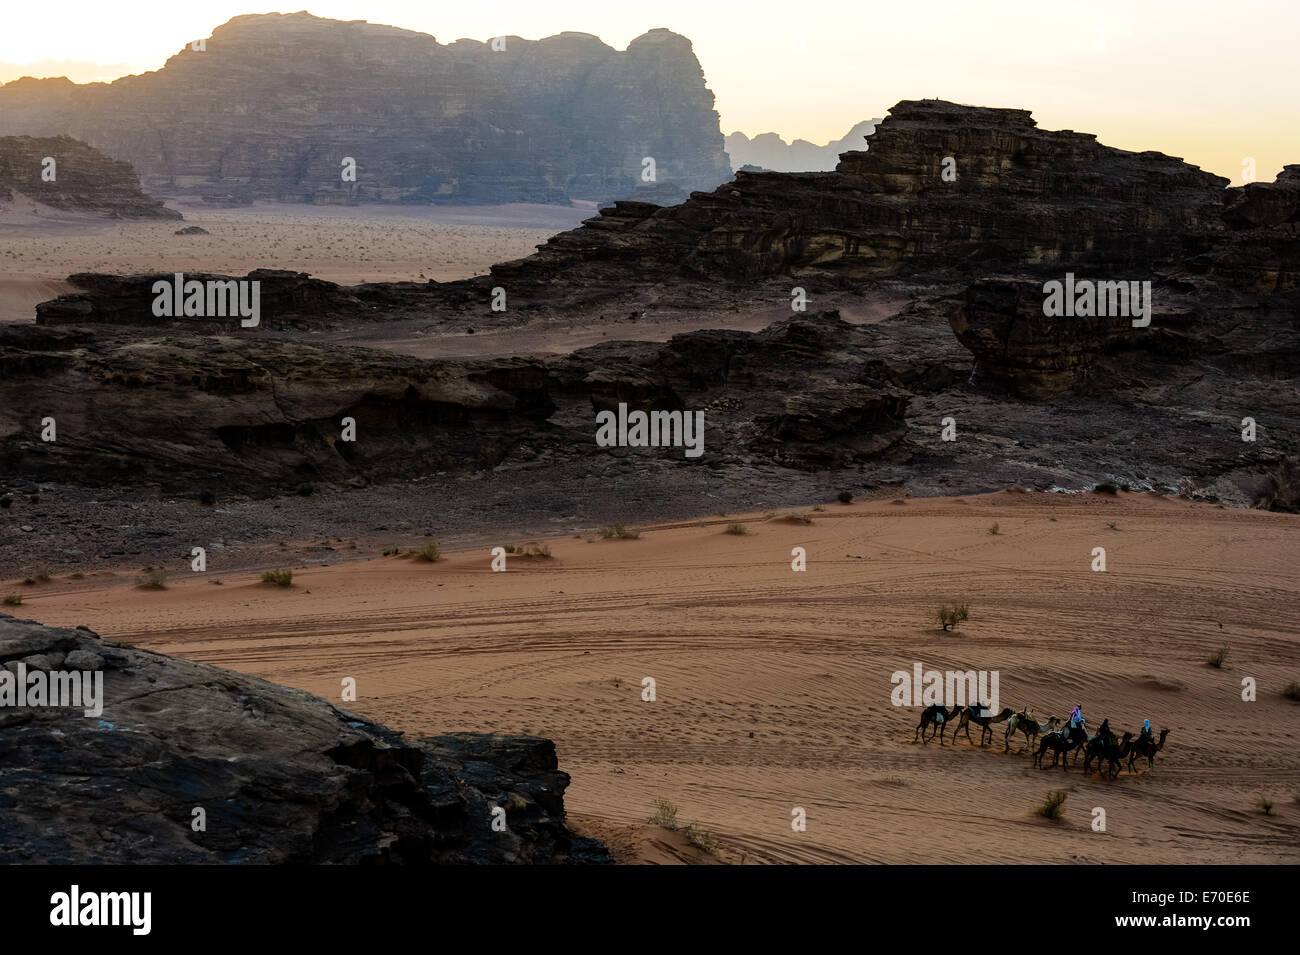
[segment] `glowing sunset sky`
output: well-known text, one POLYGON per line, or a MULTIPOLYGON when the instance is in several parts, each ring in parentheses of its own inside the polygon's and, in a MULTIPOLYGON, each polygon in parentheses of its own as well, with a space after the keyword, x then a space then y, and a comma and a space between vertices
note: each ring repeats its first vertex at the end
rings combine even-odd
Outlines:
MULTIPOLYGON (((739 3, 668 0, 640 3, 623 0, 501 0, 462 4, 396 0, 316 0, 308 9, 319 17, 368 20, 432 34, 442 43, 510 34, 536 39, 569 30, 591 33, 618 49, 651 28, 666 27, 690 38, 716 98, 723 132, 768 133, 822 143, 839 138, 858 120, 881 116, 898 100, 935 97, 976 105, 1030 108, 1041 127, 1092 132, 1106 145, 1173 154, 1239 183, 1245 157, 1256 160, 1258 179, 1272 179, 1284 163, 1300 163, 1300 70, 1297 66, 1300 2, 1285 0, 1221 3, 1197 0, 1085 0, 1065 4, 1032 0, 882 2, 831 0, 809 5, 755 0, 739 3)), ((66 0, 55 4, 7 3, 0 40, 0 82, 25 74, 64 75, 83 82, 156 69, 185 44, 240 14, 271 12, 249 0, 205 0, 189 5, 170 0, 66 0)))

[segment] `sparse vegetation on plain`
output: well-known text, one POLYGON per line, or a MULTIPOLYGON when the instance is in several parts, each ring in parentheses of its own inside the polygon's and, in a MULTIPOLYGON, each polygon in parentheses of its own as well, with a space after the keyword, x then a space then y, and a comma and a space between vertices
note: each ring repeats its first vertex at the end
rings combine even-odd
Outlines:
POLYGON ((969 605, 963 602, 958 604, 946 605, 937 608, 935 615, 943 630, 947 631, 951 630, 957 625, 969 619, 969 605))
POLYGON ((1068 794, 1062 790, 1056 790, 1048 793, 1047 797, 1037 811, 1039 815, 1050 820, 1059 821, 1062 816, 1062 809, 1068 794))
POLYGON ((142 569, 141 575, 136 578, 136 586, 145 589, 166 589, 167 574, 164 567, 151 565, 142 569))
POLYGON ((677 818, 679 810, 677 806, 666 798, 659 797, 654 800, 654 813, 650 818, 650 823, 669 830, 674 830, 678 829, 677 818))
POLYGON ((627 527, 624 523, 613 523, 601 525, 598 532, 601 538, 606 539, 636 539, 640 537, 639 532, 627 527))

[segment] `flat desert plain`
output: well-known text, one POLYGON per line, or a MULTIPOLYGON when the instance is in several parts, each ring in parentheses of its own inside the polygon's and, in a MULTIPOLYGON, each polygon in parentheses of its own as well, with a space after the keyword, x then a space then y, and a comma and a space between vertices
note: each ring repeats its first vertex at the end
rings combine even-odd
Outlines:
POLYGON ((341 284, 381 281, 455 280, 485 273, 493 263, 527 256, 554 234, 574 227, 597 212, 594 202, 568 206, 520 204, 462 207, 305 206, 265 203, 228 210, 195 203, 171 204, 185 216, 184 221, 116 221, 65 213, 17 195, 12 202, 0 202, 0 321, 32 321, 38 303, 76 290, 64 280, 78 271, 123 274, 174 271, 243 275, 255 268, 291 269, 341 284), (210 234, 178 236, 173 233, 189 226, 200 226, 210 234))
POLYGON ((176 571, 166 591, 136 589, 131 570, 27 587, 19 614, 52 624, 90 626, 105 637, 232 668, 338 700, 343 677, 356 677, 359 697, 346 707, 413 735, 465 730, 540 734, 556 740, 561 767, 574 779, 565 800, 576 827, 608 840, 623 861, 990 863, 1300 863, 1300 705, 1282 694, 1300 675, 1300 516, 1225 509, 1144 494, 1044 494, 1009 491, 978 496, 823 505, 788 514, 711 517, 643 529, 638 539, 601 539, 596 533, 550 540, 551 558, 510 559, 506 573, 493 573, 487 549, 451 554, 434 564, 394 555, 295 572, 290 589, 262 583, 254 570, 176 571), (1079 702, 1090 722, 1136 731, 1145 717, 1171 733, 1151 772, 1084 778, 1080 767, 1035 770, 1019 739, 1004 754, 1003 725, 995 726, 994 745, 913 743, 920 709, 893 706, 891 673, 924 668, 998 671, 1001 705, 1064 717, 1079 702), (678 823, 711 833, 721 846, 704 858, 685 835, 646 824, 660 797, 679 806, 678 823), (969 600, 970 618, 954 632, 942 632, 930 618, 939 603, 969 600), (1051 822, 1035 812, 1054 788, 1068 792, 1061 821, 1051 822), (791 570, 795 547, 806 549, 807 570, 791 570), (1206 659, 1225 645, 1229 655, 1217 670, 1206 659), (806 811, 806 832, 791 828, 795 809, 806 811), (1106 571, 1092 570, 1097 547, 1106 549, 1106 571), (655 701, 641 700, 646 677, 655 680, 655 701), (1242 699, 1246 677, 1258 685, 1253 703, 1242 699), (1096 809, 1105 810, 1105 831, 1093 831, 1096 809))

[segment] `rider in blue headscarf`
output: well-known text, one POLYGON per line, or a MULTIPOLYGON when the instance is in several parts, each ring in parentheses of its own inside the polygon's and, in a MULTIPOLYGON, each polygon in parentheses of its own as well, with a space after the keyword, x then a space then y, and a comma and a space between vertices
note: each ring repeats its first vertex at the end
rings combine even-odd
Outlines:
POLYGON ((1085 721, 1081 711, 1081 705, 1077 705, 1073 708, 1068 721, 1067 728, 1071 728, 1078 726, 1086 730, 1085 721))

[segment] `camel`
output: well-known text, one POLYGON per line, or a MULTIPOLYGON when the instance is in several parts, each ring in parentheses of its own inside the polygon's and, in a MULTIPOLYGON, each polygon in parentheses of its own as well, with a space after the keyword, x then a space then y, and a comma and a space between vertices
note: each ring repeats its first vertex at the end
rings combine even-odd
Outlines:
MULTIPOLYGON (((1100 754, 1105 746, 1116 743, 1119 738, 1112 732, 1103 733, 1100 728, 1097 733, 1087 734, 1085 743, 1075 752, 1074 760, 1077 764, 1079 751, 1083 751, 1085 757, 1084 762, 1085 775, 1089 773, 1088 766, 1092 760, 1100 754)), ((1100 773, 1100 760, 1098 767, 1100 773)), ((1129 732, 1126 736, 1132 736, 1129 732)))
POLYGON ((1140 738, 1135 742, 1130 751, 1129 755, 1128 770, 1133 773, 1134 759, 1140 756, 1146 756, 1148 763, 1148 770, 1152 769, 1155 754, 1161 750, 1165 744, 1166 738, 1170 731, 1169 729, 1161 729, 1158 743, 1150 737, 1140 738))
POLYGON ((1007 722, 1004 751, 1009 751, 1009 742, 1018 730, 1026 737, 1026 749, 1032 748, 1035 738, 1042 734, 1054 731, 1061 720, 1054 716, 1049 716, 1047 723, 1039 724, 1033 715, 1023 710, 1012 716, 1007 722))
POLYGON ((1131 732, 1125 732, 1121 740, 1117 744, 1113 737, 1106 738, 1099 749, 1095 754, 1090 752, 1085 759, 1084 771, 1086 776, 1088 771, 1088 762, 1094 755, 1098 757, 1098 770, 1100 776, 1103 771, 1101 763, 1104 759, 1109 765, 1109 775, 1112 780, 1116 778, 1121 768, 1120 764, 1123 758, 1130 753, 1133 743, 1131 732))
POLYGON ((926 743, 938 733, 941 745, 943 745, 943 736, 950 721, 955 718, 961 710, 961 706, 954 706, 950 714, 943 706, 938 704, 932 704, 923 711, 914 736, 914 743, 919 735, 922 742, 926 743), (934 728, 928 740, 924 735, 924 730, 932 724, 934 728))
POLYGON ((1054 754, 1053 769, 1059 762, 1067 772, 1069 765, 1069 750, 1086 745, 1087 736, 1084 730, 1076 725, 1065 729, 1047 733, 1041 737, 1038 751, 1034 758, 1034 765, 1041 768, 1043 756, 1047 749, 1052 749, 1054 754))
MULTIPOLYGON (((1089 736, 1085 745, 1084 772, 1086 777, 1090 771, 1089 767, 1095 757, 1099 774, 1103 773, 1102 762, 1107 758, 1106 754, 1117 747, 1121 741, 1112 734, 1103 735, 1099 733, 1089 736)), ((1129 741, 1132 737, 1132 732, 1124 732, 1122 741, 1129 741)))
MULTIPOLYGON (((1085 757, 1087 754, 1087 748, 1105 742, 1105 740, 1100 738, 1102 730, 1099 727, 1098 732, 1086 734, 1086 741, 1084 745, 1075 750, 1074 757, 1074 761, 1077 765, 1079 753, 1084 751, 1085 757)), ((1110 731, 1107 735, 1112 741, 1120 738, 1110 731)), ((1103 726, 1107 725, 1108 721, 1104 721, 1103 726)))
POLYGON ((1004 722, 1016 714, 1009 708, 1005 708, 997 715, 982 715, 985 709, 978 704, 965 708, 962 712, 958 726, 954 731, 954 741, 959 732, 965 730, 968 742, 972 742, 970 737, 969 728, 970 722, 974 722, 982 728, 980 746, 984 746, 984 735, 988 734, 990 744, 994 738, 990 724, 1004 722))

